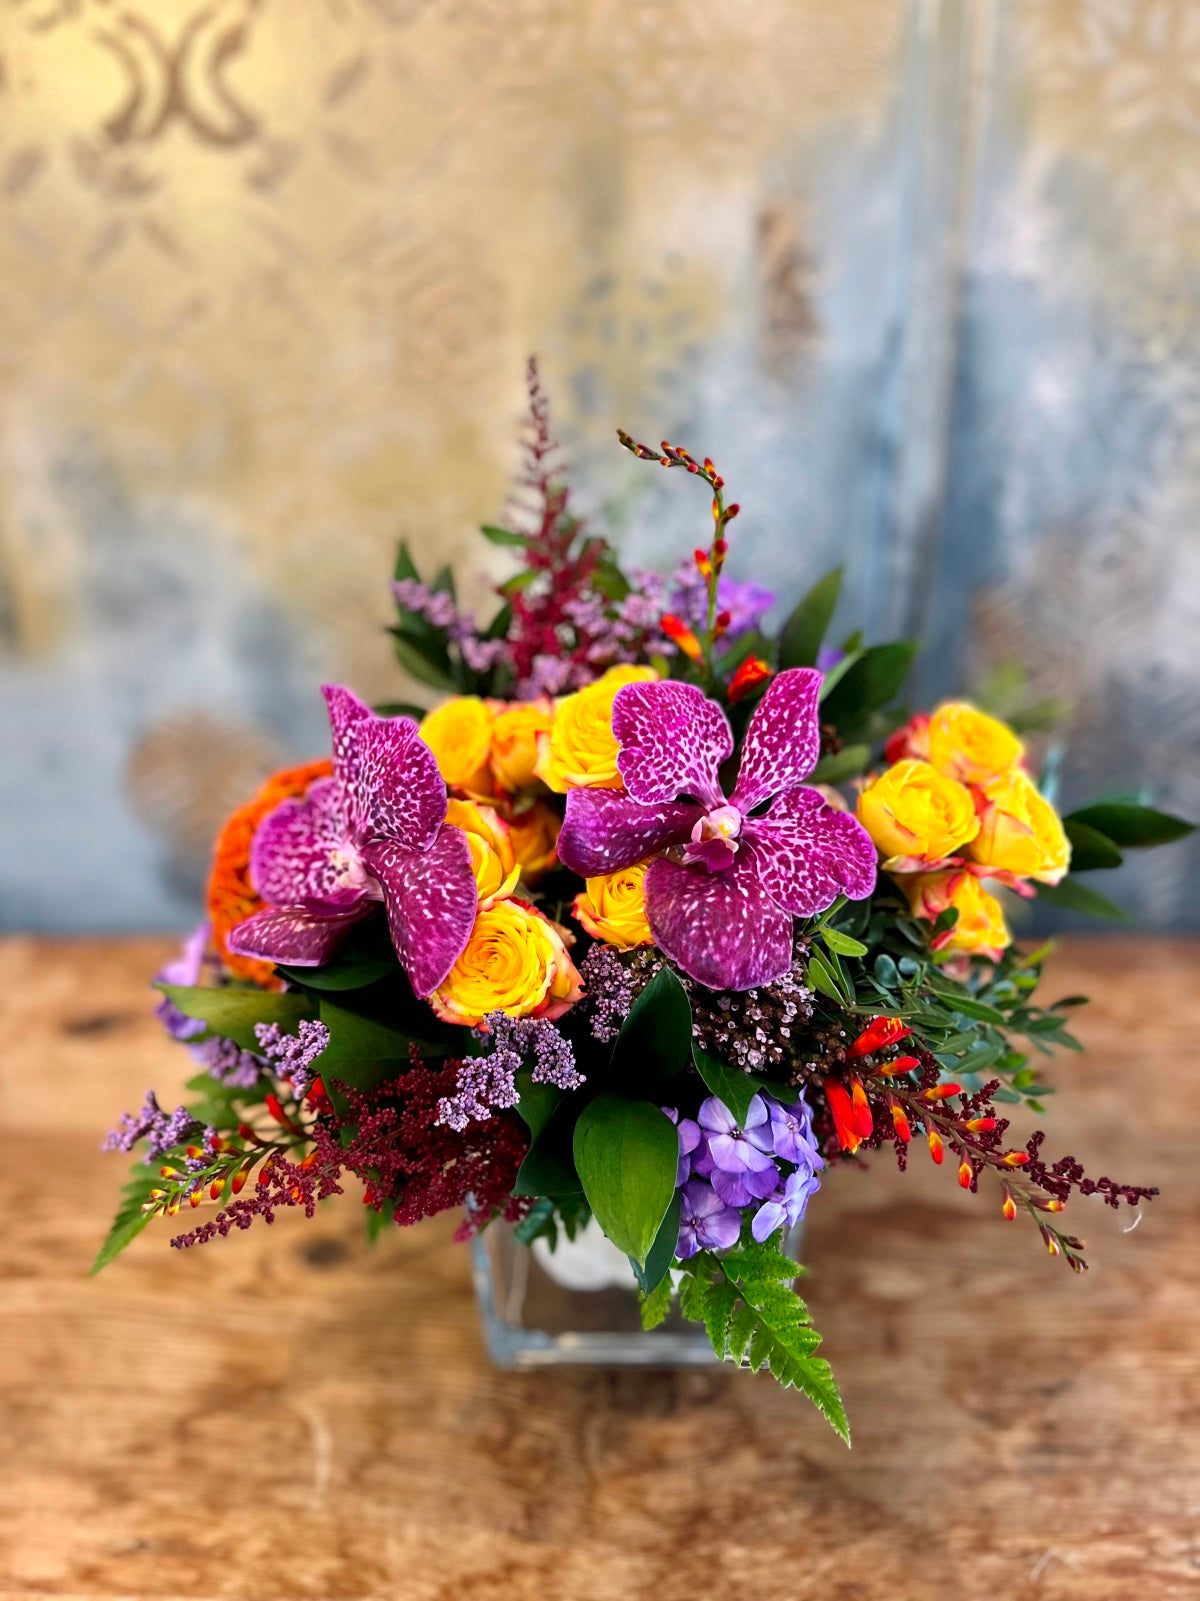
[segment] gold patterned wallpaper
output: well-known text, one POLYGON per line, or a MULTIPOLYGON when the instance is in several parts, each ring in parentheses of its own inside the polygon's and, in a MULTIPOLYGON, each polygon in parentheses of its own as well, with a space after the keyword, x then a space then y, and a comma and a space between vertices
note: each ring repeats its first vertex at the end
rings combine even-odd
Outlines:
MULTIPOLYGON (((1149 765, 1180 808, 1200 799, 1200 771, 1173 747, 1172 725, 1196 743, 1195 568, 1200 144, 1200 5, 1190 0, 532 0, 0 0, 0 702, 7 760, 0 765, 0 927, 138 927, 180 922, 188 913, 212 827, 265 768, 320 744, 319 679, 337 675, 371 698, 405 693, 382 634, 393 543, 471 563, 470 591, 488 582, 473 528, 503 506, 527 354, 538 351, 587 504, 610 510, 640 559, 668 561, 687 544, 687 509, 663 499, 611 445, 614 426, 684 437, 716 455, 748 508, 742 540, 755 577, 788 587, 845 558, 852 606, 875 627, 903 611, 926 629, 932 679, 1021 649, 1045 679, 1068 673, 1080 729, 1129 728, 1117 766, 1149 765), (902 482, 912 459, 941 495, 932 581, 903 533, 902 482), (1063 584, 1075 607, 1073 645, 1054 641, 1063 584), (947 411, 912 406, 945 379, 947 411)), ((1180 907, 1160 884, 1143 907, 1168 924, 1180 907)), ((1080 738, 1066 770, 1090 782, 1080 738)))

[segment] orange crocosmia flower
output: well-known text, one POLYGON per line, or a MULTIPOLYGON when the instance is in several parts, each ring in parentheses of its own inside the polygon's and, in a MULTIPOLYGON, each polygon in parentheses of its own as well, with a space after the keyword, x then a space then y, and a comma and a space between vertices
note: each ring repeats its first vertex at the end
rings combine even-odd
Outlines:
POLYGON ((858 1036, 849 1048, 848 1054, 852 1059, 873 1053, 911 1034, 912 1030, 898 1018, 880 1016, 873 1019, 866 1029, 858 1036))
POLYGON ((730 683, 727 698, 730 705, 736 704, 756 686, 772 676, 772 669, 762 658, 752 655, 742 662, 735 673, 730 683))
POLYGON ((845 1085, 837 1079, 829 1078, 824 1081, 824 1089, 841 1148, 851 1153, 856 1152, 864 1138, 868 1138, 872 1132, 873 1120, 861 1083, 858 1079, 852 1080, 852 1089, 848 1091, 845 1085))
POLYGON ((331 761, 324 759, 279 772, 269 778, 251 801, 231 814, 217 838, 207 894, 207 903, 214 947, 225 965, 233 974, 266 988, 281 988, 272 963, 231 954, 227 946, 227 935, 238 924, 263 908, 264 904, 251 886, 249 875, 250 851, 254 835, 263 818, 285 799, 302 796, 313 782, 332 773, 331 761))

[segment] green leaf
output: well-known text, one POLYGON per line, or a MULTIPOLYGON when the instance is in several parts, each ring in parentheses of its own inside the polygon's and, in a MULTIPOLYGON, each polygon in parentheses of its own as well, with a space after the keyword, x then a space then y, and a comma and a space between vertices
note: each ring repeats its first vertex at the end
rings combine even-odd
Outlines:
POLYGON ((508 597, 520 592, 532 585, 539 575, 538 569, 526 569, 514 575, 498 586, 501 593, 508 597))
POLYGON ((912 641, 898 641, 867 648, 824 699, 823 716, 839 725, 851 725, 870 711, 890 703, 896 698, 908 673, 916 648, 912 641))
POLYGON ((664 964, 639 994, 614 1044, 612 1062, 614 1072, 623 1072, 639 1082, 645 1078, 648 1068, 652 1067, 659 1076, 672 1076, 686 1069, 690 1062, 692 1037, 691 1009, 687 994, 674 970, 664 964))
POLYGON ((196 987, 183 986, 159 981, 155 984, 186 1017, 200 1019, 208 1026, 204 1038, 214 1035, 229 1039, 248 1052, 260 1049, 254 1030, 255 1023, 278 1023, 285 1033, 293 1034, 299 1021, 317 1017, 316 1008, 307 996, 295 994, 271 994, 257 989, 196 987))
POLYGON ((811 985, 829 999, 840 1005, 845 1005, 845 998, 839 989, 830 969, 818 950, 814 946, 809 953, 808 978, 811 985))
POLYGON ((322 996, 319 1002, 319 1018, 329 1028, 331 1040, 319 1058, 319 1070, 328 1090, 335 1079, 357 1090, 367 1090, 391 1075, 390 1070, 407 1068, 411 1045, 416 1042, 423 1056, 444 1056, 446 1048, 413 1036, 364 1014, 336 1004, 322 996))
POLYGON ((674 1295, 674 1289, 670 1276, 666 1274, 649 1294, 643 1293, 641 1299, 641 1317, 643 1330, 649 1331, 661 1324, 668 1314, 674 1295))
POLYGON ((842 579, 842 570, 840 566, 822 577, 797 604, 783 625, 779 642, 779 664, 781 669, 814 665, 837 603, 842 579))
POLYGON ((1121 852, 1111 840, 1095 828, 1074 818, 1064 818, 1064 828, 1071 845, 1071 867, 1073 871, 1113 868, 1121 865, 1123 858, 1121 852))
POLYGON ((1048 903, 1113 921, 1128 923, 1132 921, 1129 913, 1095 889, 1068 874, 1058 885, 1039 884, 1038 889, 1038 898, 1048 903))
POLYGON ((412 677, 439 690, 452 691, 457 687, 454 680, 447 671, 411 640, 399 632, 392 630, 394 652, 398 662, 412 677))
POLYGON ((847 653, 825 673, 819 695, 819 702, 822 703, 829 698, 840 683, 857 664, 864 653, 860 650, 847 648, 847 653))
POLYGON ((486 539, 495 545, 507 547, 526 547, 529 542, 529 536, 495 525, 482 525, 480 531, 486 539))
POLYGON ((570 1125, 561 1117, 555 1116, 528 1150, 514 1182, 514 1194, 555 1198, 582 1194, 582 1185, 570 1153, 570 1125))
POLYGON ((393 575, 395 581, 399 582, 405 579, 415 579, 419 581, 419 572, 412 558, 406 540, 399 543, 393 575))
POLYGON ((90 1269, 90 1276, 97 1274, 128 1246, 150 1222, 150 1216, 142 1211, 142 1205, 150 1199, 149 1191, 160 1184, 156 1168, 139 1163, 133 1170, 133 1175, 121 1191, 121 1201, 111 1226, 90 1269))
POLYGON ((868 947, 860 941, 835 929, 823 926, 820 930, 821 938, 832 951, 838 954, 853 957, 860 957, 866 954, 868 947))
POLYGON ((945 996, 948 1005, 959 1014, 1001 1027, 1007 1026, 1007 1019, 1001 1011, 966 994, 955 994, 946 989, 939 992, 945 996))
POLYGON ((430 586, 431 592, 448 594, 452 599, 456 598, 456 588, 453 570, 449 564, 444 564, 436 574, 430 586))
POLYGON ((762 1089, 764 1081, 727 1065, 697 1045, 693 1045, 693 1057, 697 1071, 711 1094, 725 1105, 739 1126, 744 1128, 751 1100, 762 1089))
POLYGON ((1196 826, 1182 819, 1147 806, 1112 802, 1100 802, 1077 810, 1063 819, 1070 833, 1070 824, 1078 824, 1097 831, 1118 846, 1129 848, 1151 847, 1171 842, 1194 832, 1196 826))
POLYGON ((536 1141, 557 1109, 564 1093, 550 1084, 534 1082, 530 1068, 521 1068, 516 1075, 516 1084, 520 1098, 516 1110, 529 1129, 532 1141, 536 1141))
POLYGON ((426 709, 414 703, 404 702, 385 702, 373 706, 373 710, 377 716, 386 718, 407 717, 419 723, 426 717, 426 709))
POLYGON ((650 1296, 666 1279, 674 1259, 679 1236, 681 1205, 680 1195, 677 1190, 668 1207, 643 1266, 632 1257, 629 1259, 643 1295, 650 1296))
POLYGON ((811 777, 813 783, 837 784, 865 772, 870 760, 870 746, 862 743, 845 746, 841 751, 821 758, 811 777))
POLYGON ((280 965, 278 970, 288 981, 308 989, 342 991, 362 989, 399 970, 398 960, 388 940, 382 949, 382 942, 364 940, 357 948, 347 948, 331 962, 320 968, 292 968, 280 965))
POLYGON ((574 1130, 573 1155, 585 1196, 606 1237, 637 1262, 645 1263, 675 1192, 679 1144, 675 1127, 656 1105, 607 1093, 599 1096, 582 1111, 574 1130))

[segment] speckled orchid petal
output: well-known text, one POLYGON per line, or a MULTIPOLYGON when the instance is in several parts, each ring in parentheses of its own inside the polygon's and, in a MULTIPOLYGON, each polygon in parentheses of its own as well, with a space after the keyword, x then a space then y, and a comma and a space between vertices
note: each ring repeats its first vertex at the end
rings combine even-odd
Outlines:
POLYGON ((249 869, 251 883, 260 897, 270 906, 287 907, 313 902, 341 905, 355 904, 362 896, 362 888, 345 888, 332 854, 346 841, 347 829, 342 787, 337 779, 325 778, 314 782, 303 797, 285 799, 261 821, 252 842, 249 869))
POLYGON ((616 764, 630 796, 645 804, 666 803, 688 794, 710 810, 725 803, 718 780, 718 770, 734 749, 733 735, 724 712, 696 686, 670 681, 628 684, 618 691, 613 703, 612 728, 620 748, 616 764))
POLYGON ((773 681, 752 716, 747 729, 733 802, 744 812, 802 782, 812 773, 820 754, 818 703, 823 674, 812 668, 793 668, 780 673, 773 681))
POLYGON ((447 788, 432 750, 420 739, 416 723, 406 717, 378 718, 363 728, 360 810, 368 837, 399 842, 417 852, 431 847, 445 819, 447 808, 447 788))
POLYGON ((334 775, 350 792, 357 788, 361 767, 361 749, 360 738, 363 727, 376 719, 376 714, 344 686, 328 684, 322 686, 331 726, 334 775))
POLYGON ((326 685, 323 689, 330 715, 335 775, 342 786, 351 835, 359 844, 371 839, 394 839, 417 851, 431 845, 446 815, 447 790, 433 754, 420 738, 416 723, 408 717, 380 718, 342 686, 326 685))
POLYGON ((270 908, 255 914, 235 927, 227 937, 228 947, 234 954, 295 967, 319 967, 330 961, 355 925, 371 912, 376 902, 362 898, 354 905, 343 909, 318 912, 302 907, 270 908))
POLYGON ((393 944, 417 997, 426 997, 443 982, 466 945, 475 920, 478 898, 470 851, 465 834, 455 827, 443 827, 430 848, 416 853, 393 841, 378 841, 363 848, 363 861, 382 888, 393 944))
POLYGON ((855 901, 870 896, 876 881, 876 850, 867 832, 852 814, 833 809, 816 789, 797 787, 780 796, 764 816, 746 820, 743 830, 743 848, 752 851, 758 880, 774 902, 796 916, 807 917, 824 911, 840 893, 855 901))
POLYGON ((792 961, 792 915, 775 904, 758 882, 751 850, 741 849, 728 871, 710 874, 703 867, 683 866, 663 857, 651 862, 643 880, 647 918, 655 941, 674 964, 699 983, 714 989, 744 990, 774 981, 787 971, 792 961))
POLYGON ((703 816, 703 808, 689 803, 642 804, 620 791, 580 788, 567 792, 565 820, 558 839, 559 860, 571 871, 583 877, 600 876, 635 865, 671 845, 686 842, 697 821, 703 816))

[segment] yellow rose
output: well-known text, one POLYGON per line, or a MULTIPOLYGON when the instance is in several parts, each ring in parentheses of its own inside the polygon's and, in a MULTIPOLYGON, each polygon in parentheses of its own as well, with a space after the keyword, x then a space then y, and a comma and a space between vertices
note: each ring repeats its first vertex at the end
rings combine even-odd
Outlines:
POLYGON ((611 729, 612 705, 617 691, 627 683, 657 680, 658 674, 649 667, 621 666, 609 669, 596 683, 561 700, 556 708, 550 733, 539 736, 539 752, 536 773, 551 789, 561 794, 573 787, 595 787, 617 789, 624 787, 616 766, 618 746, 611 729))
POLYGON ((996 899, 985 890, 981 881, 966 869, 954 869, 934 873, 906 876, 899 881, 914 916, 934 922, 946 907, 955 906, 959 915, 955 926, 931 942, 935 950, 984 956, 997 961, 1003 949, 1011 943, 1012 936, 1006 925, 1002 908, 996 899))
POLYGON ((907 758, 892 765, 862 791, 857 802, 856 815, 886 859, 884 865, 894 871, 910 870, 949 857, 975 836, 980 828, 972 796, 967 787, 935 770, 928 762, 907 758))
POLYGON ((596 939, 624 950, 654 942, 647 920, 643 894, 643 881, 648 862, 642 862, 624 870, 586 879, 586 890, 575 897, 572 913, 589 934, 596 939))
POLYGON ((469 696, 452 699, 425 716, 420 726, 420 736, 433 752, 443 777, 448 785, 485 797, 492 793, 492 781, 488 761, 494 717, 492 709, 478 697, 469 696))
POLYGON ((552 806, 543 801, 536 801, 533 805, 514 815, 509 823, 510 839, 522 879, 530 887, 534 887, 557 860, 557 840, 562 820, 552 806))
POLYGON ((490 1012, 501 1011, 512 1017, 539 1016, 555 1020, 583 995, 581 979, 568 953, 562 931, 531 906, 519 900, 503 900, 478 913, 467 945, 444 982, 429 1001, 442 1021, 477 1027, 490 1012))
POLYGON ((508 827, 493 808, 451 798, 448 803, 446 822, 464 831, 467 835, 478 892, 480 909, 485 909, 495 902, 510 896, 520 876, 508 827))
POLYGON ((929 760, 938 771, 963 783, 978 784, 1015 768, 1023 757, 1023 746, 1013 731, 1003 723, 979 711, 968 703, 953 702, 944 704, 934 712, 928 730, 929 760))
POLYGON ((1056 885, 1066 873, 1070 860, 1070 845, 1058 815, 1023 771, 1017 770, 994 779, 981 786, 980 831, 967 850, 974 861, 993 869, 1033 878, 1056 885))
POLYGON ((553 720, 553 710, 548 698, 535 701, 508 705, 497 712, 491 730, 490 760, 492 772, 499 788, 511 795, 534 784, 536 780, 535 769, 538 757, 538 736, 550 734, 553 720))

